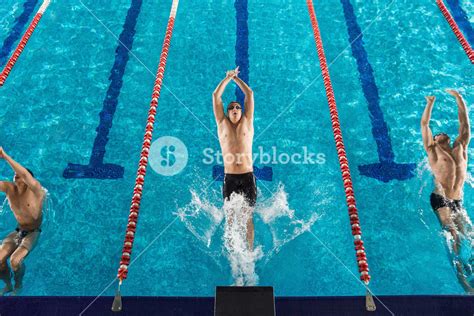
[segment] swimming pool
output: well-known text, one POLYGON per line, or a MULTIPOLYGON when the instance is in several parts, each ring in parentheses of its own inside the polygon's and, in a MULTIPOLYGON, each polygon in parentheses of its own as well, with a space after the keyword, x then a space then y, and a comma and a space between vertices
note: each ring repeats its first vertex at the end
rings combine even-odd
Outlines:
MULTIPOLYGON (((255 273, 260 285, 274 285, 276 295, 297 296, 363 295, 366 291, 359 281, 326 98, 305 1, 264 1, 257 3, 222 1, 180 1, 155 126, 154 140, 167 135, 180 139, 187 149, 188 161, 182 172, 169 177, 148 169, 134 251, 136 259, 122 288, 123 295, 213 296, 215 286, 235 282, 222 246, 221 183, 212 179, 213 163, 207 162, 206 148, 219 149, 210 95, 226 71, 239 63, 256 95, 254 152, 295 154, 308 151, 325 157, 314 164, 292 163, 256 163, 273 169, 273 181, 259 181, 258 208, 256 218, 256 243, 265 255, 256 262, 255 273), (235 30, 237 25, 248 25, 248 33, 235 30)), ((99 295, 113 295, 116 286, 108 287, 116 275, 148 106, 171 2, 133 1, 84 1, 52 2, 0 94, 1 144, 8 153, 34 171, 51 195, 52 207, 39 245, 27 260, 24 295, 99 295), (68 164, 86 165, 90 162, 114 165, 99 175, 84 177, 68 164), (126 44, 131 53, 119 45, 117 38, 126 44), (109 140, 97 146, 97 138, 109 140)), ((439 224, 429 205, 432 181, 423 150, 419 125, 427 94, 438 96, 432 123, 435 133, 443 129, 453 137, 457 132, 456 104, 444 91, 445 87, 460 88, 468 104, 472 104, 472 65, 433 1, 329 1, 315 3, 338 105, 344 139, 352 171, 364 239, 372 276, 371 289, 378 295, 419 294, 463 294, 447 255, 439 224), (361 176, 358 167, 382 161, 408 165, 395 171, 361 176), (364 31, 363 41, 349 42, 357 36, 357 27, 364 31), (396 173, 402 180, 390 179, 396 173)), ((0 32, 5 40, 19 24, 15 19, 31 6, 38 8, 36 1, 5 1, 0 8, 0 32)), ((471 217, 474 198, 472 176, 465 187, 465 204, 471 217)), ((473 3, 459 0, 459 6, 472 21, 473 3)), ((14 224, 8 215, 2 215, 1 232, 9 232, 14 224)), ((14 175, 6 164, 1 163, 0 174, 7 179, 14 175)), ((225 100, 236 98, 233 89, 226 90, 225 100)), ((168 155, 158 150, 157 163, 168 155)))

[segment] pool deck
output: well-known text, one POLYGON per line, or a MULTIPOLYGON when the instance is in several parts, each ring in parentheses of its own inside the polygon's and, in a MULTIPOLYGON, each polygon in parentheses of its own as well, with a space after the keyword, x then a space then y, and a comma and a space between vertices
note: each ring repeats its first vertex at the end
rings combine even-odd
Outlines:
MULTIPOLYGON (((45 297, 6 297, 0 298, 0 315, 46 315, 50 316, 61 315, 186 315, 213 315, 214 297, 123 297, 123 311, 119 313, 113 313, 110 308, 114 297, 99 297, 86 311, 85 309, 96 297, 45 297)), ((296 315, 300 316, 311 315, 392 315, 380 302, 376 301, 377 307, 377 312, 365 312, 365 297, 276 297, 276 315, 296 315)), ((379 296, 380 300, 389 308, 394 315, 454 315, 458 316, 467 315, 474 316, 474 296, 379 296)))

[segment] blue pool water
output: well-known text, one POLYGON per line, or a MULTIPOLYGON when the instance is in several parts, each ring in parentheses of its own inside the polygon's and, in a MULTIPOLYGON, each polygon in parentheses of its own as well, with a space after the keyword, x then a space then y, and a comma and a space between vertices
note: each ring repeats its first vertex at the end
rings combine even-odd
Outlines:
MULTIPOLYGON (((304 149, 324 155, 324 164, 256 164, 272 168, 272 181, 260 181, 256 222, 256 242, 263 256, 254 263, 259 285, 274 285, 276 295, 363 295, 366 289, 360 285, 329 114, 307 8, 305 1, 202 1, 180 0, 155 126, 154 140, 164 136, 176 137, 185 144, 189 156, 187 166, 175 176, 162 176, 149 167, 147 175, 130 273, 122 288, 123 295, 213 296, 215 286, 235 283, 223 245, 221 182, 212 182, 213 164, 204 163, 206 148, 219 149, 210 95, 225 73, 237 63, 255 93, 255 153, 261 146, 263 153, 302 153, 304 149)), ((116 285, 109 286, 117 271, 148 108, 171 1, 81 1, 53 1, 0 93, 0 144, 12 156, 32 170, 52 197, 40 243, 28 258, 23 295, 113 295, 116 285), (118 37, 132 52, 119 45, 118 37)), ((443 91, 446 87, 460 89, 469 105, 474 101, 471 91, 474 86, 472 65, 433 0, 393 1, 330 0, 314 1, 337 101, 344 138, 352 172, 372 281, 370 287, 376 295, 419 294, 463 294, 447 254, 442 233, 428 202, 433 183, 422 146, 419 123, 427 95, 437 95, 432 124, 433 132, 446 131, 453 138, 457 132, 457 110, 454 100, 443 91)), ((5 63, 4 52, 12 49, 37 9, 36 1, 5 0, 0 7, 0 62, 5 63)), ((473 2, 447 0, 464 19, 463 30, 472 40, 473 2)), ((473 216, 474 186, 471 163, 468 168, 470 178, 464 189, 468 215, 473 216)), ((15 226, 10 214, 3 213, 0 228, 4 235, 15 226)), ((12 179, 13 172, 2 161, 0 174, 3 179, 12 179)), ((241 99, 230 86, 224 100, 241 99)), ((154 157, 157 162, 169 153, 160 151, 154 157)))

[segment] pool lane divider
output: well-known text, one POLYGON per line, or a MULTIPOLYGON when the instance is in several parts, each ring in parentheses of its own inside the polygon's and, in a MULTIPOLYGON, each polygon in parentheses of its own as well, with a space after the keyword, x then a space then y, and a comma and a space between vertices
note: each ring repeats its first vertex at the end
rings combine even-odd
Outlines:
POLYGON ((113 312, 122 310, 120 287, 122 283, 127 277, 137 224, 144 183, 148 162, 148 158, 153 132, 156 113, 164 76, 167 59, 172 36, 176 13, 178 8, 179 0, 173 0, 164 40, 162 47, 158 69, 153 89, 148 116, 137 172, 129 213, 121 259, 117 275, 119 282, 117 292, 112 307, 113 312))
POLYGON ((8 36, 6 37, 0 50, 0 66, 3 66, 6 62, 13 48, 14 43, 21 37, 22 31, 29 20, 30 16, 33 12, 39 0, 26 0, 23 5, 23 12, 15 19, 16 23, 12 28, 8 36))
POLYGON ((461 45, 471 62, 472 63, 474 64, 474 51, 464 36, 456 22, 444 3, 443 0, 436 0, 436 2, 440 10, 450 26, 461 45))
POLYGON ((0 87, 3 86, 12 69, 23 51, 27 43, 37 26, 44 13, 50 4, 50 0, 45 0, 42 4, 29 26, 24 34, 15 50, 6 64, 4 68, 0 74, 0 87))
POLYGON ((379 162, 365 165, 358 166, 359 171, 362 175, 376 179, 383 182, 388 182, 392 180, 406 180, 414 177, 416 167, 416 163, 396 163, 387 123, 385 121, 383 112, 380 105, 380 97, 372 66, 369 61, 368 55, 365 49, 362 32, 355 15, 353 7, 350 0, 341 0, 348 32, 350 45, 352 50, 352 54, 356 61, 363 93, 368 105, 369 115, 372 127, 372 134, 377 146, 377 150, 379 162))
POLYGON ((108 136, 112 127, 113 119, 119 102, 119 98, 123 84, 123 79, 133 45, 134 40, 135 30, 142 5, 143 0, 132 0, 125 19, 122 30, 119 36, 117 47, 115 51, 115 59, 109 75, 110 83, 103 101, 103 106, 99 116, 99 124, 96 130, 97 133, 93 145, 88 165, 69 163, 63 172, 63 177, 68 179, 72 178, 81 179, 87 178, 102 179, 118 179, 123 178, 124 172, 124 167, 118 164, 104 163, 106 151, 106 147, 109 140, 108 136))
MULTIPOLYGON (((369 274, 369 266, 364 246, 356 202, 349 166, 342 135, 334 91, 332 85, 322 40, 312 0, 306 0, 313 31, 314 37, 328 103, 331 117, 333 133, 338 155, 343 182, 345 190, 346 199, 356 254, 356 258, 359 270, 361 280, 368 286, 371 278, 369 274)), ((371 293, 367 287, 366 298, 366 309, 369 311, 375 311, 376 307, 371 293)))

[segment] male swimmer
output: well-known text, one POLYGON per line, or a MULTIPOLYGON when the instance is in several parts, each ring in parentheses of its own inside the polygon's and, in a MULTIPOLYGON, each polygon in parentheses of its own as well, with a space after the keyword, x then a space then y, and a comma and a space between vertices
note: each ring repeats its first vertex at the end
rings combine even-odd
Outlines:
POLYGON ((421 120, 421 127, 423 142, 435 180, 435 188, 430 198, 431 205, 437 216, 443 229, 451 235, 454 241, 453 248, 458 279, 465 290, 474 295, 474 289, 467 279, 465 274, 472 274, 470 261, 470 243, 466 235, 470 222, 462 205, 463 189, 467 171, 467 152, 470 139, 470 126, 466 104, 459 93, 454 90, 445 90, 455 98, 458 107, 459 129, 459 134, 451 148, 450 139, 446 133, 439 133, 433 136, 429 124, 432 110, 435 100, 435 96, 426 96, 427 104, 421 120), (461 258, 467 250, 469 258, 461 258))
POLYGON ((24 260, 33 249, 37 243, 41 230, 43 201, 46 193, 39 182, 35 179, 32 172, 25 168, 15 161, 0 147, 0 159, 4 159, 11 166, 15 173, 13 182, 5 181, 0 181, 0 191, 5 193, 18 225, 16 229, 5 237, 0 247, 0 277, 5 283, 5 287, 1 293, 3 295, 13 291, 13 295, 18 294, 22 287, 22 280, 25 270, 24 260), (10 264, 13 271, 15 286, 12 286, 11 273, 7 263, 7 258, 10 258, 10 264))
MULTIPOLYGON (((253 251, 254 235, 253 214, 253 209, 256 203, 257 192, 256 181, 253 171, 252 148, 254 133, 253 123, 254 117, 254 102, 253 91, 249 88, 247 84, 238 77, 239 72, 238 67, 234 70, 227 71, 226 76, 218 85, 213 93, 213 107, 215 118, 217 123, 219 140, 224 160, 224 174, 223 195, 224 199, 228 201, 233 193, 243 195, 248 205, 241 210, 247 217, 247 232, 246 236, 249 249, 253 251), (222 95, 226 87, 231 80, 235 82, 245 94, 244 105, 244 111, 239 103, 235 101, 228 103, 226 111, 227 115, 225 115, 223 107, 222 95)), ((234 212, 239 210, 231 210, 234 212)))

